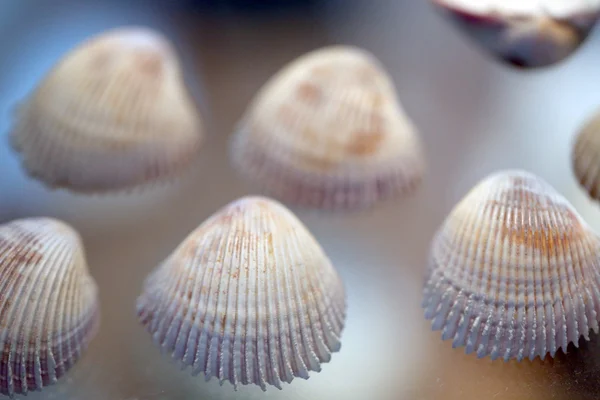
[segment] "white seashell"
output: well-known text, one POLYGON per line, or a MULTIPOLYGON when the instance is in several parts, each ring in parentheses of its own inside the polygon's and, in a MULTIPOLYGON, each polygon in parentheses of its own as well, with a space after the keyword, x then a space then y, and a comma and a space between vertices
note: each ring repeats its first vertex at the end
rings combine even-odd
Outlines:
POLYGON ((424 305, 426 318, 432 320, 434 330, 442 330, 442 339, 453 339, 453 347, 466 346, 466 353, 477 352, 478 357, 513 359, 544 357, 548 352, 552 357, 561 347, 565 352, 570 342, 577 346, 581 335, 588 341, 590 329, 597 332, 600 304, 600 241, 569 203, 546 182, 532 174, 522 171, 504 171, 490 176, 474 187, 449 215, 436 235, 432 245, 424 292, 424 305))
POLYGON ((229 204, 197 228, 148 279, 137 305, 139 317, 158 345, 184 366, 192 366, 194 376, 203 371, 207 380, 216 376, 222 384, 226 379, 234 385, 257 384, 265 391, 267 384, 281 388, 281 382, 291 382, 294 377, 309 378, 309 371, 320 371, 321 364, 329 361, 332 353, 340 349, 340 338, 345 319, 346 302, 343 283, 316 240, 293 214, 279 203, 261 197, 246 197, 229 204))
POLYGON ((232 162, 241 175, 261 187, 270 194, 288 203, 326 209, 346 209, 368 207, 381 200, 402 193, 411 192, 420 181, 424 170, 424 158, 419 137, 412 123, 406 115, 397 97, 393 83, 378 61, 368 52, 352 47, 337 46, 324 48, 302 56, 287 66, 267 83, 252 102, 238 128, 231 145, 232 162))
POLYGON ((99 192, 118 191, 147 185, 161 179, 175 176, 185 169, 198 154, 203 137, 201 120, 195 105, 185 88, 178 58, 170 43, 161 34, 145 28, 119 28, 89 39, 66 55, 50 72, 23 105, 19 107, 11 136, 13 147, 21 153, 23 164, 28 173, 51 187, 66 188, 76 192, 99 192))
POLYGON ((14 221, 0 226, 0 349, 4 349, 0 364, 0 392, 5 395, 24 394, 53 384, 73 366, 96 333, 99 323, 99 307, 96 284, 88 271, 83 248, 78 234, 69 226, 56 220, 45 218, 34 218, 14 221))
POLYGON ((439 6, 458 22, 460 27, 497 57, 513 65, 526 68, 545 67, 563 60, 573 53, 585 40, 596 22, 600 13, 600 0, 433 0, 434 4, 439 6))
POLYGON ((572 163, 575 176, 591 197, 596 200, 600 200, 600 112, 588 122, 577 136, 572 153, 572 163))

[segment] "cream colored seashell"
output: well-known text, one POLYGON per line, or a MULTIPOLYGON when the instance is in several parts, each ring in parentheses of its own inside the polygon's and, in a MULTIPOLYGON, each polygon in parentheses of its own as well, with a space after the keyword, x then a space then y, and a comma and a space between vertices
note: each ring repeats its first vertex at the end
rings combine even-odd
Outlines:
POLYGON ((370 53, 353 47, 336 46, 324 48, 300 57, 272 78, 257 95, 244 116, 232 141, 231 152, 232 163, 243 176, 261 187, 268 193, 288 203, 319 208, 363 208, 394 195, 412 191, 422 178, 424 167, 424 158, 419 137, 397 98, 392 81, 380 64, 370 53))
POLYGON ((474 187, 452 211, 437 233, 432 245, 424 292, 424 305, 426 318, 432 320, 434 330, 442 330, 442 339, 453 339, 453 347, 466 346, 466 353, 476 352, 479 357, 514 359, 544 357, 548 352, 552 357, 561 347, 565 352, 570 342, 577 346, 581 335, 588 341, 590 329, 598 333, 598 312, 600 305, 600 241, 569 203, 546 182, 532 174, 522 171, 504 171, 490 176, 474 187))
POLYGON ((332 353, 340 349, 340 338, 345 320, 346 301, 343 283, 319 245, 298 219, 281 204, 262 197, 246 197, 229 204, 210 218, 192 233, 184 241, 148 279, 137 305, 139 318, 161 348, 184 366, 192 366, 194 376, 203 371, 207 380, 216 376, 222 384, 226 379, 234 385, 257 384, 265 391, 267 384, 281 388, 282 382, 291 382, 294 377, 309 378, 309 371, 321 371, 321 364, 329 361, 332 353))
POLYGON ((53 384, 73 366, 96 333, 99 323, 99 307, 96 284, 88 271, 83 248, 78 234, 69 226, 56 220, 45 218, 35 218, 14 221, 0 226, 0 348, 4 352, 0 364, 0 392, 5 395, 24 394, 53 384))
POLYGON ((575 176, 591 197, 596 200, 600 200, 600 112, 588 122, 577 136, 574 145, 572 153, 572 163, 575 176))
POLYGON ((170 43, 159 33, 146 28, 119 28, 89 39, 66 55, 52 70, 18 110, 11 136, 13 147, 20 152, 25 170, 51 187, 65 188, 78 192, 97 192, 118 191, 146 185, 168 177, 173 177, 189 166, 198 153, 203 136, 201 120, 195 105, 185 88, 178 58, 170 43))
POLYGON ((600 12, 600 0, 432 0, 458 22, 460 27, 492 53, 501 59, 516 66, 528 68, 549 66, 563 60, 572 54, 587 38, 597 19, 600 12))

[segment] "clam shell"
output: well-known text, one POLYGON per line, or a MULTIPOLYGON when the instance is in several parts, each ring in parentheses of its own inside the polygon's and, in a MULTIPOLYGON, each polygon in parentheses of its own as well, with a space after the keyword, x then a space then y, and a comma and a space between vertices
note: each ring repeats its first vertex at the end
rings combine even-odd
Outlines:
POLYGON ((298 58, 271 79, 256 96, 239 125, 232 141, 230 154, 233 164, 241 175, 271 195, 290 204, 327 209, 347 209, 368 207, 381 200, 402 193, 411 192, 420 181, 424 170, 424 162, 420 139, 398 100, 391 80, 378 61, 366 51, 354 47, 336 46, 317 50, 298 58))
POLYGON ((464 30, 484 47, 500 59, 515 66, 526 68, 546 67, 562 61, 572 54, 586 40, 600 13, 600 0, 572 0, 566 1, 544 0, 518 0, 514 1, 498 0, 432 0, 435 4, 448 13, 458 24, 460 28, 464 30))
POLYGON ((600 295, 600 241, 564 197, 559 194, 546 182, 534 175, 523 171, 502 171, 485 179, 471 190, 461 202, 456 205, 437 233, 432 244, 424 289, 424 306, 426 318, 432 320, 433 330, 442 330, 442 339, 453 339, 453 347, 466 346, 466 353, 476 352, 479 357, 514 359, 544 357, 548 352, 552 357, 561 347, 565 352, 569 343, 576 345, 582 335, 587 341, 590 329, 597 332, 600 295))
POLYGON ((6 395, 23 394, 40 389, 54 383, 74 365, 95 334, 99 323, 99 308, 96 285, 88 271, 83 248, 79 236, 72 228, 61 222, 45 218, 34 218, 14 221, 0 226, 0 349, 4 350, 0 364, 0 392, 6 395))
POLYGON ((61 59, 17 110, 11 136, 12 146, 21 154, 23 165, 27 172, 51 187, 69 189, 76 192, 104 192, 125 190, 146 185, 176 175, 189 166, 199 151, 203 136, 202 123, 195 104, 185 88, 178 58, 170 43, 159 33, 146 28, 130 27, 108 31, 84 42, 61 59))
POLYGON ((193 375, 204 372, 206 380, 216 376, 222 383, 227 380, 235 385, 257 384, 265 391, 267 383, 281 389, 282 382, 291 382, 294 377, 309 378, 309 371, 320 371, 321 364, 329 361, 332 354, 340 349, 340 338, 345 319, 346 302, 343 283, 318 243, 297 218, 281 204, 262 197, 246 197, 229 204, 210 218, 188 236, 180 246, 148 278, 137 305, 139 320, 153 336, 155 342, 184 367, 191 366, 193 375))
POLYGON ((600 200, 600 112, 588 122, 577 136, 573 147, 572 156, 572 163, 575 176, 591 197, 596 200, 600 200))

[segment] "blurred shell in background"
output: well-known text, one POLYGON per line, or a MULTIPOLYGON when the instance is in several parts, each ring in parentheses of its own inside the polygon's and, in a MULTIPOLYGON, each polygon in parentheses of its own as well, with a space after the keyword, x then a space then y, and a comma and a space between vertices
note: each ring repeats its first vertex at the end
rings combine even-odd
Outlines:
POLYGON ((442 330, 442 339, 452 339, 454 347, 466 346, 466 353, 477 352, 478 357, 513 359, 544 357, 548 352, 552 357, 561 347, 565 352, 570 342, 577 346, 581 335, 588 341, 590 329, 598 333, 598 311, 600 307, 600 241, 568 202, 542 179, 523 171, 504 171, 489 176, 471 190, 449 215, 436 235, 431 250, 423 301, 427 319, 433 320, 433 330, 442 330))
POLYGON ((506 62, 518 67, 529 68, 550 66, 568 57, 582 44, 595 24, 600 12, 600 0, 432 0, 435 4, 448 13, 458 24, 465 31, 493 54, 506 62))
POLYGON ((96 283, 89 274, 81 241, 78 234, 69 226, 56 220, 44 218, 36 218, 13 221, 0 227, 0 346, 3 350, 3 356, 0 362, 0 392, 6 395, 25 394, 53 384, 73 366, 96 333, 99 323, 99 308, 96 283))
POLYGON ((232 140, 231 157, 233 163, 241 174, 275 197, 290 204, 327 209, 347 209, 368 207, 386 198, 412 191, 420 181, 424 172, 424 158, 419 137, 412 123, 405 113, 397 97, 393 83, 378 61, 366 51, 351 47, 338 46, 320 49, 303 56, 291 63, 267 83, 251 103, 232 140))
POLYGON ((591 197, 596 200, 600 200, 600 113, 598 113, 586 124, 576 138, 572 153, 572 159, 574 174, 580 183, 591 197))
POLYGON ((147 28, 130 27, 112 30, 87 40, 64 57, 45 78, 23 105, 19 106, 11 136, 13 147, 21 153, 23 164, 28 173, 52 187, 66 188, 76 192, 98 192, 117 191, 146 185, 161 179, 177 175, 197 156, 203 136, 202 123, 195 104, 185 88, 179 62, 172 45, 159 33, 147 28))
POLYGON ((206 380, 216 376, 222 384, 226 379, 234 385, 257 384, 265 391, 267 384, 281 388, 281 382, 291 382, 294 377, 309 378, 309 371, 321 371, 321 364, 329 361, 332 353, 340 349, 340 337, 344 326, 346 309, 345 289, 342 281, 319 245, 299 220, 282 205, 266 198, 246 197, 229 204, 198 227, 148 279, 138 302, 138 316, 159 346, 184 366, 192 366, 193 375, 204 372, 206 380))

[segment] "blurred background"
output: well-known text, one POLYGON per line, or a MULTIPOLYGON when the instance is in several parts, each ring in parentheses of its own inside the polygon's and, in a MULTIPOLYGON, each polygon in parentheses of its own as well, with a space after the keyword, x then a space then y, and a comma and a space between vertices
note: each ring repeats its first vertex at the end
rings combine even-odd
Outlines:
POLYGON ((441 341, 439 332, 431 332, 420 308, 421 280, 431 236, 455 203, 477 182, 491 172, 507 168, 523 168, 540 175, 565 195, 595 230, 600 230, 600 209, 580 190, 573 177, 569 158, 574 134, 600 107, 600 81, 598 77, 600 34, 597 30, 573 57, 554 67, 537 71, 519 71, 496 63, 459 32, 425 0, 262 1, 258 0, 155 1, 1 0, 0 13, 0 223, 27 216, 53 216, 69 222, 82 233, 92 274, 99 283, 102 306, 102 329, 81 361, 58 385, 27 397, 33 399, 147 400, 170 399, 404 399, 409 400, 474 399, 596 399, 600 397, 600 346, 597 336, 553 360, 518 363, 475 359, 441 341), (347 284, 349 308, 342 349, 322 371, 306 381, 297 379, 282 391, 243 387, 239 391, 182 371, 161 354, 135 319, 134 304, 146 275, 167 256, 187 234, 221 206, 253 190, 236 177, 227 162, 227 140, 244 109, 260 86, 286 63, 306 52, 329 44, 351 44, 367 48, 384 63, 396 83, 403 106, 419 128, 426 148, 430 168, 423 185, 413 196, 383 204, 372 211, 346 215, 294 210, 323 246, 347 284), (146 25, 164 32, 180 49, 190 89, 204 112, 208 138, 194 170, 186 178, 169 186, 130 196, 77 196, 61 191, 50 191, 25 176, 5 141, 14 108, 63 54, 91 35, 121 25, 146 25))

